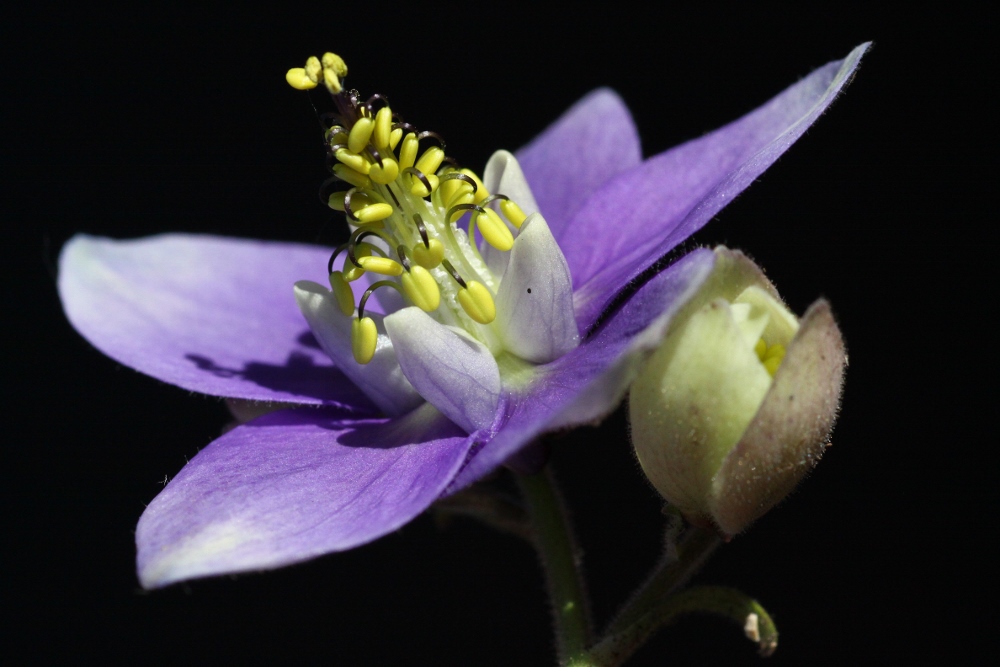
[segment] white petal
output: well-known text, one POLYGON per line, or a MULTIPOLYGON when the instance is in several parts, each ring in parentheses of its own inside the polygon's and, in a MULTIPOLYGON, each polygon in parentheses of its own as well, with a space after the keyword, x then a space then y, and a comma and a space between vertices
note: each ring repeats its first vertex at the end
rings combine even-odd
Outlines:
POLYGON ((416 307, 407 307, 386 317, 384 323, 405 375, 422 396, 456 424, 470 433, 491 426, 494 420, 500 393, 500 373, 495 358, 485 346, 461 331, 441 324, 416 307))
MULTIPOLYGON (((528 183, 515 156, 509 152, 501 150, 493 154, 485 167, 483 181, 489 194, 504 194, 517 204, 527 216, 538 212, 538 206, 528 183)), ((509 257, 508 253, 499 251, 488 244, 483 244, 481 251, 484 260, 492 272, 499 278, 503 276, 509 257)))
POLYGON ((497 294, 497 317, 495 327, 505 348, 517 356, 534 363, 545 363, 560 357, 576 347, 580 339, 573 308, 572 280, 567 262, 541 214, 537 213, 530 216, 522 226, 511 251, 509 264, 497 294))
MULTIPOLYGON (((354 360, 351 348, 351 326, 352 316, 346 316, 341 312, 333 294, 323 286, 311 281, 300 281, 295 284, 295 295, 297 303, 321 346, 338 368, 347 376, 387 415, 394 416, 406 413, 421 404, 423 400, 404 375, 396 358, 392 343, 384 333, 380 333, 375 354, 372 360, 366 365, 359 364, 354 360)), ((366 311, 366 315, 371 316, 382 331, 382 316, 366 311)))

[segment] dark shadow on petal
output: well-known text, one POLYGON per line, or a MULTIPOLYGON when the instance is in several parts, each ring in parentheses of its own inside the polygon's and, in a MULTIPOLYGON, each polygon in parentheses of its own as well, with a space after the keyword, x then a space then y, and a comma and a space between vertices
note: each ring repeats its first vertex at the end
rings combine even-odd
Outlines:
POLYGON ((302 346, 318 350, 322 349, 321 348, 317 340, 311 330, 306 330, 297 337, 297 342, 302 346))
MULTIPOLYGON (((325 403, 349 409, 356 414, 378 415, 380 411, 355 384, 334 366, 317 364, 311 356, 303 352, 295 351, 288 355, 286 362, 282 365, 278 365, 252 361, 246 362, 242 368, 229 368, 219 365, 213 360, 203 355, 188 354, 184 357, 203 371, 225 378, 238 377, 271 390, 288 393, 291 397, 300 396, 315 398, 325 403)), ((304 344, 307 337, 315 341, 309 332, 300 336, 298 340, 304 344)))

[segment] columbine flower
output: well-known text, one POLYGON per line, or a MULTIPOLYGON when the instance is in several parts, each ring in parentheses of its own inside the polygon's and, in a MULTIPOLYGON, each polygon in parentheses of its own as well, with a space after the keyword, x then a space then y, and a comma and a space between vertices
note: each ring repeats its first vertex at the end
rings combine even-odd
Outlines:
POLYGON ((324 82, 337 96, 341 125, 328 136, 341 180, 358 189, 335 196, 359 230, 329 268, 330 248, 177 234, 125 241, 79 236, 68 242, 60 257, 59 289, 69 320, 92 344, 125 365, 192 391, 285 407, 234 428, 198 453, 146 509, 136 531, 141 584, 151 588, 198 576, 276 567, 366 543, 412 520, 439 497, 467 486, 502 464, 542 433, 598 420, 616 407, 646 356, 659 345, 671 318, 713 270, 714 254, 697 249, 650 280, 611 312, 604 312, 626 285, 705 223, 758 176, 814 122, 847 83, 868 45, 859 46, 843 61, 829 63, 735 123, 644 161, 630 116, 615 93, 598 89, 517 154, 498 153, 482 176, 454 170, 425 136, 413 145, 407 125, 387 123, 377 101, 368 107, 340 88, 342 62, 326 59, 290 73, 290 83, 324 82), (412 285, 381 286, 365 298, 373 273, 408 277, 412 285), (449 222, 470 210, 485 244, 449 222), (508 199, 484 201, 486 194, 504 194, 508 199))

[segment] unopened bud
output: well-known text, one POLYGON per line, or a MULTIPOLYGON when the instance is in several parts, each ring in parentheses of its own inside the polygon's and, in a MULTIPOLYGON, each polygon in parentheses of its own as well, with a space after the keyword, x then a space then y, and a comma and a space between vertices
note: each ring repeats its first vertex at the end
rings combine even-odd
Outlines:
POLYGON ((818 460, 825 450, 838 409, 846 358, 842 339, 827 302, 820 300, 810 306, 800 321, 790 313, 760 269, 740 252, 716 248, 716 266, 706 283, 675 317, 660 348, 650 358, 631 388, 629 407, 633 445, 644 472, 662 496, 694 522, 715 524, 726 535, 736 535, 787 495, 818 460))

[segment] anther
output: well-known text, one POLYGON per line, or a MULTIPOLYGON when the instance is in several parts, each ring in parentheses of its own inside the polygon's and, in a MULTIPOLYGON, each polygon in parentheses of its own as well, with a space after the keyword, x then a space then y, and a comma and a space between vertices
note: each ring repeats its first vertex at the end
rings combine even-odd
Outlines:
POLYGON ((321 72, 323 67, 319 59, 315 56, 311 56, 306 60, 305 70, 306 76, 312 81, 318 83, 321 72))
POLYGON ((435 191, 439 183, 439 179, 436 175, 430 174, 426 174, 417 168, 412 167, 402 170, 418 180, 412 182, 411 189, 411 193, 415 196, 423 198, 428 196, 435 191))
POLYGON ((419 146, 419 141, 415 133, 409 131, 403 139, 399 155, 399 163, 401 170, 405 170, 414 166, 419 146))
POLYGON ((344 315, 349 316, 353 314, 354 310, 354 298, 352 289, 344 277, 343 271, 332 271, 329 275, 329 282, 333 293, 340 309, 344 315))
POLYGON ((354 154, 343 148, 341 148, 334 153, 337 160, 342 164, 363 175, 369 175, 371 167, 370 163, 362 155, 354 154))
POLYGON ((436 281, 427 269, 419 265, 413 265, 408 272, 402 275, 401 282, 404 293, 411 302, 425 312, 431 312, 437 309, 440 304, 440 290, 436 281))
POLYGON ((286 74, 286 82, 295 89, 300 90, 308 90, 316 87, 318 83, 309 78, 304 68, 290 68, 286 74))
POLYGON ((374 129, 374 119, 363 117, 357 120, 350 131, 348 139, 348 147, 351 152, 356 153, 360 153, 368 143, 374 129))
POLYGON ((376 147, 380 149, 384 149, 389 147, 392 129, 392 116, 391 109, 387 106, 383 106, 377 113, 375 117, 375 125, 373 133, 373 139, 376 147))
POLYGON ((360 317, 352 321, 351 328, 351 340, 352 354, 356 362, 363 365, 369 363, 375 355, 378 339, 377 328, 374 321, 369 317, 364 317, 360 317))
POLYGON ((440 191, 441 200, 445 207, 449 208, 457 204, 465 204, 473 202, 475 193, 478 187, 475 181, 467 175, 457 171, 452 171, 440 177, 441 184, 440 191))
POLYGON ((326 203, 331 209, 342 212, 345 212, 344 202, 345 196, 345 191, 339 191, 331 194, 329 196, 326 203))
POLYGON ((489 324, 495 319, 496 315, 495 303, 489 291, 483 284, 473 280, 468 282, 466 288, 459 290, 456 296, 460 305, 469 317, 481 324, 489 324))
POLYGON ((418 244, 411 249, 410 253, 415 263, 427 269, 431 269, 436 267, 441 264, 444 256, 444 247, 440 240, 436 239, 431 239, 425 244, 418 244))
POLYGON ((445 156, 445 152, 439 147, 433 146, 425 150, 414 166, 425 174, 435 174, 440 166, 442 161, 445 156))
POLYGON ((352 169, 343 164, 334 164, 333 171, 336 177, 356 187, 368 189, 372 188, 371 180, 367 176, 352 169))
POLYGON ((485 241, 498 250, 506 252, 511 249, 514 241, 513 236, 508 228, 496 212, 489 208, 485 208, 477 215, 473 215, 473 222, 476 223, 485 241))
POLYGON ((480 178, 471 169, 463 168, 460 173, 464 174, 474 180, 478 186, 474 194, 474 198, 473 203, 479 204, 484 200, 489 197, 490 193, 488 192, 480 178))
POLYGON ((491 195, 479 203, 484 207, 493 202, 499 200, 500 202, 499 206, 505 216, 518 230, 526 218, 526 216, 517 204, 505 195, 500 193, 491 195))
POLYGON ((350 220, 362 224, 367 224, 384 220, 393 214, 392 206, 378 200, 373 194, 352 188, 345 195, 343 199, 343 209, 350 220))

